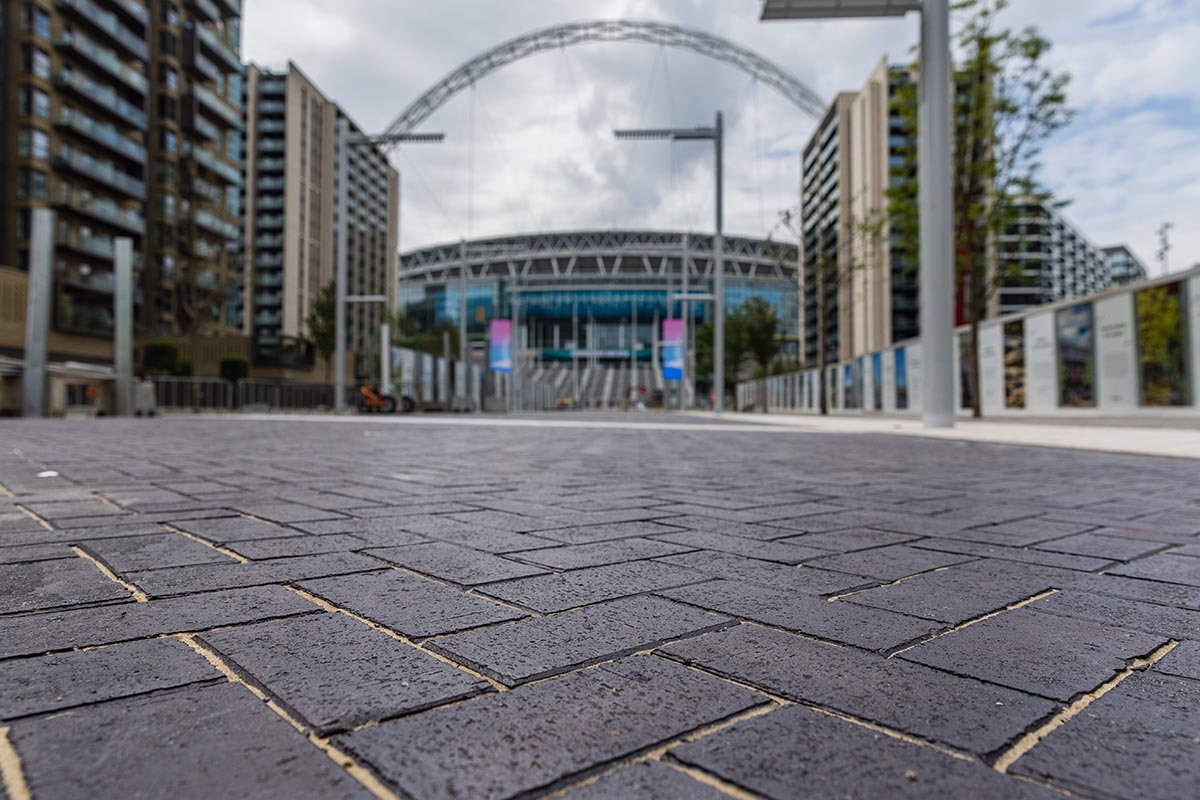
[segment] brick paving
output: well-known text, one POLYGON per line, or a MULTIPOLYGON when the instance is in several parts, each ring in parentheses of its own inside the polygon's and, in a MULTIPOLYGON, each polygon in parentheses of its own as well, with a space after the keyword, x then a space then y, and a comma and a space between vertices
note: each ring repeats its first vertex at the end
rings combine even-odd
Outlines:
POLYGON ((1184 798, 1200 794, 1200 461, 873 435, 814 434, 738 425, 639 425, 589 427, 312 420, 174 419, 3 423, 0 488, 0 798, 196 797, 605 798, 1011 797, 1184 798))

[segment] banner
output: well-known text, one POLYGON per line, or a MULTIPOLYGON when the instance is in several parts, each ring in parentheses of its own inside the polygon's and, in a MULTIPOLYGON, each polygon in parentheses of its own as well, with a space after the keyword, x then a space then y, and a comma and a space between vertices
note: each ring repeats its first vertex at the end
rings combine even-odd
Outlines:
POLYGON ((679 319, 663 319, 662 324, 662 367, 664 380, 683 380, 683 321, 679 319))
POLYGON ((490 346, 489 351, 489 365, 491 369, 498 372, 512 374, 512 324, 510 320, 492 320, 490 324, 489 333, 490 346))

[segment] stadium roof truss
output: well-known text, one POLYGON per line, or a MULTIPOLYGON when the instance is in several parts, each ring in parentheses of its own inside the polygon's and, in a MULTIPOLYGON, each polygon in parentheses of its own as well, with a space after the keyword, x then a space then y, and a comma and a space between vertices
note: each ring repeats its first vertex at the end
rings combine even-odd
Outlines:
MULTIPOLYGON (((440 284, 460 280, 460 270, 466 268, 468 280, 500 279, 525 283, 542 280, 608 282, 643 279, 662 280, 676 274, 683 251, 683 238, 687 235, 688 270, 693 279, 712 277, 712 235, 685 234, 677 232, 608 230, 563 232, 500 237, 428 247, 402 254, 399 278, 404 283, 440 284)), ((724 236, 724 263, 726 277, 796 282, 798 248, 795 244, 732 236, 724 236)))

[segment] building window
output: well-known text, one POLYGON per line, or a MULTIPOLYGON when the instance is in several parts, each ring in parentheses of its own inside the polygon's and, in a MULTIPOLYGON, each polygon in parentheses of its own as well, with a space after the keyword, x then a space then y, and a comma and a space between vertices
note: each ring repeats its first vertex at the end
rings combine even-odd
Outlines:
POLYGON ((18 156, 24 158, 32 158, 45 161, 49 156, 49 137, 47 133, 41 130, 32 128, 23 128, 19 131, 18 140, 18 156))
POLYGON ((155 166, 156 179, 165 186, 174 186, 177 182, 177 177, 175 164, 168 162, 159 161, 155 166))
POLYGON ((159 128, 159 145, 162 150, 169 154, 173 154, 177 153, 178 147, 178 138, 175 133, 165 128, 159 128))
POLYGON ((241 135, 234 131, 230 131, 225 138, 225 152, 227 157, 231 160, 237 162, 241 161, 241 135))
POLYGON ((22 167, 18 172, 18 186, 17 191, 18 197, 41 201, 45 201, 47 197, 47 174, 41 171, 22 167))
POLYGON ((41 119, 48 119, 50 114, 50 99, 48 94, 38 89, 28 86, 21 86, 20 91, 20 115, 35 117, 41 119))
POLYGON ((179 79, 177 71, 166 64, 160 64, 160 80, 170 91, 175 92, 179 90, 179 79))
POLYGON ((31 210, 27 208, 18 211, 18 217, 17 236, 18 240, 27 240, 30 238, 31 226, 31 210))
POLYGON ((177 109, 177 104, 175 99, 167 95, 161 94, 158 97, 158 112, 161 119, 172 121, 176 121, 177 109))
POLYGON ((30 3, 26 3, 22 8, 21 15, 21 31, 47 41, 51 38, 51 24, 49 14, 41 8, 30 3))
POLYGON ((172 26, 178 26, 180 19, 178 8, 174 3, 164 3, 161 8, 161 21, 172 26))
POLYGON ((160 33, 160 53, 164 55, 177 56, 177 37, 173 34, 164 31, 160 33))
POLYGON ((47 80, 50 78, 51 66, 50 56, 44 51, 39 48, 26 44, 22 48, 22 72, 47 80))

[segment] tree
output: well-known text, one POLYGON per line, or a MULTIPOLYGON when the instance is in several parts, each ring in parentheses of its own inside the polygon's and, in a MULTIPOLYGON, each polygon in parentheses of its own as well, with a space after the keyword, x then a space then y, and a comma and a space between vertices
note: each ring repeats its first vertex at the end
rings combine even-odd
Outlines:
MULTIPOLYGON (((736 384, 743 366, 746 362, 749 352, 746 337, 745 312, 744 306, 726 311, 724 330, 725 388, 712 387, 712 391, 720 397, 736 384)), ((697 377, 705 378, 712 384, 714 369, 714 326, 711 320, 698 327, 694 334, 696 366, 697 377)))
POLYGON ((336 284, 332 281, 320 289, 310 309, 305 321, 307 337, 325 361, 325 381, 329 383, 330 373, 330 358, 336 348, 336 284))
MULTIPOLYGON (((775 308, 766 300, 760 297, 751 297, 745 301, 741 309, 744 343, 749 358, 765 378, 782 349, 780 338, 779 322, 775 308)), ((766 397, 760 396, 757 401, 762 411, 766 412, 766 397)))
MULTIPOLYGON (((985 317, 996 290, 1009 280, 1020 280, 1020 263, 993 267, 997 236, 1014 224, 1022 205, 1053 204, 1052 194, 1038 182, 1041 152, 1048 138, 1072 119, 1073 111, 1067 107, 1066 89, 1070 75, 1053 71, 1045 62, 1051 44, 1032 27, 1016 32, 999 27, 997 18, 1009 0, 961 0, 954 10, 965 16, 954 35, 961 60, 955 67, 953 182, 956 302, 960 309, 959 317, 970 324, 968 377, 975 388, 972 401, 975 416, 981 415, 978 385, 978 323, 985 317)), ((894 169, 888 194, 890 229, 899 249, 911 264, 919 263, 918 174, 911 168, 894 169)), ((912 82, 897 89, 893 102, 910 141, 916 141, 918 108, 917 88, 912 82)), ((915 149, 910 148, 908 161, 916 163, 915 149)))

